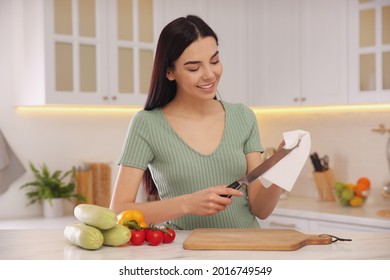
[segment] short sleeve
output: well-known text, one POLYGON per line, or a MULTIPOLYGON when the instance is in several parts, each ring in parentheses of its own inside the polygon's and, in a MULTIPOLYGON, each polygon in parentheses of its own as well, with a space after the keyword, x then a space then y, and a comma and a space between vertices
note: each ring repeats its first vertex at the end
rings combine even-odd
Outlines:
POLYGON ((125 140, 118 162, 118 164, 139 168, 145 170, 150 162, 153 160, 153 152, 151 148, 149 141, 148 143, 149 136, 148 115, 146 111, 141 111, 136 113, 130 123, 125 140))
POLYGON ((252 152, 263 152, 263 148, 260 141, 260 134, 256 117, 255 113, 249 108, 243 105, 245 117, 246 117, 250 126, 249 134, 244 146, 244 153, 246 154, 252 152))

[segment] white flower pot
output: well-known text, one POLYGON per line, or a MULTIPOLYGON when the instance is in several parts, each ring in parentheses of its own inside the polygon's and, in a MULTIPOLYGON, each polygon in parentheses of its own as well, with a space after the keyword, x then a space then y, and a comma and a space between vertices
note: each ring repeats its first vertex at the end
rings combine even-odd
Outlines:
POLYGON ((59 217, 63 216, 64 214, 64 199, 62 198, 56 198, 49 200, 47 199, 43 200, 43 216, 48 218, 59 217))

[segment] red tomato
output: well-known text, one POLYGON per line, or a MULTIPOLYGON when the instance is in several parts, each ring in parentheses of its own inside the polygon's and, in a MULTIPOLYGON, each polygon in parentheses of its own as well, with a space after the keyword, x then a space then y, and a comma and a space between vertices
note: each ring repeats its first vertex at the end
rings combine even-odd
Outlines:
POLYGON ((143 244, 145 240, 145 233, 143 229, 139 230, 131 230, 131 239, 129 241, 130 244, 138 246, 143 244))
POLYGON ((173 241, 175 238, 176 234, 174 230, 170 228, 166 228, 164 229, 171 233, 171 235, 167 233, 164 232, 163 235, 164 239, 163 237, 163 243, 169 243, 173 242, 173 241))
POLYGON ((145 228, 143 229, 145 233, 145 241, 149 241, 147 240, 148 234, 148 232, 153 230, 150 228, 145 228))
POLYGON ((163 234, 164 233, 159 230, 149 230, 147 234, 146 239, 149 245, 156 246, 162 243, 164 238, 163 234))

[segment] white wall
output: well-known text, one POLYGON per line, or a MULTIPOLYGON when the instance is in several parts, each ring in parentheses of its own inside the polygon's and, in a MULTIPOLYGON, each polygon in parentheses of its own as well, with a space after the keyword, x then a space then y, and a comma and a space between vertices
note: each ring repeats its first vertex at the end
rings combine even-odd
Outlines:
MULTIPOLYGON (((390 181, 390 168, 385 155, 386 146, 390 133, 382 134, 371 131, 382 123, 390 127, 390 109, 384 110, 379 110, 340 111, 325 111, 270 113, 258 115, 261 137, 264 147, 278 142, 283 131, 301 129, 311 132, 312 152, 317 151, 321 157, 326 154, 330 157, 330 164, 336 179, 348 183, 356 183, 357 179, 363 176, 370 178, 373 184, 373 198, 380 196, 380 188, 385 182, 390 181)), ((296 195, 300 195, 317 198, 317 191, 312 178, 313 167, 310 160, 308 160, 292 192, 296 195)), ((390 206, 390 199, 388 200, 390 206)))
MULTIPOLYGON (((18 77, 23 69, 17 69, 13 67, 14 61, 12 45, 13 35, 11 31, 12 25, 10 10, 11 1, 0 1, 0 124, 0 128, 8 142, 27 169, 29 160, 39 165, 45 162, 51 170, 58 169, 67 170, 86 161, 112 162, 114 178, 117 171, 116 160, 119 154, 131 115, 130 113, 95 113, 81 112, 77 113, 61 112, 52 112, 48 113, 36 112, 31 113, 17 111, 14 101, 15 92, 20 84, 18 77)), ((30 173, 27 173, 15 183, 0 197, 0 218, 23 216, 33 216, 41 214, 41 207, 37 205, 26 207, 27 201, 23 190, 19 189, 20 185, 32 178, 30 173)))
MULTIPOLYGON (((117 168, 115 162, 119 154, 128 124, 131 118, 131 112, 25 112, 16 110, 13 99, 14 93, 18 85, 18 73, 13 69, 12 46, 4 43, 12 40, 10 15, 4 12, 11 1, 0 1, 0 128, 11 146, 25 165, 30 161, 39 164, 45 161, 50 168, 63 170, 86 161, 101 161, 113 163, 113 180, 115 179, 117 168)), ((390 175, 385 155, 385 148, 388 135, 371 132, 372 128, 377 127, 381 122, 390 127, 390 110, 361 112, 347 111, 329 112, 261 113, 258 117, 263 147, 274 146, 281 140, 282 131, 300 128, 311 132, 313 149, 321 155, 328 154, 337 179, 352 182, 362 175, 372 179, 374 190, 374 197, 379 194, 379 188, 386 180, 390 180, 390 175)), ((41 209, 38 205, 26 207, 27 201, 23 191, 18 188, 32 176, 27 173, 15 183, 0 197, 0 218, 35 216, 41 214, 41 209)), ((312 166, 308 161, 292 193, 316 198, 317 194, 312 178, 312 166)))

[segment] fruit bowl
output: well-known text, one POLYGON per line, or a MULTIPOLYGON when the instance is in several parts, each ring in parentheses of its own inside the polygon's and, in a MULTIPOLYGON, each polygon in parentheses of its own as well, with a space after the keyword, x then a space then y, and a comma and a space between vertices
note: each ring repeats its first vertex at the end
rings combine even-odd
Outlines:
POLYGON ((369 195, 370 189, 370 180, 365 177, 360 177, 356 183, 357 184, 350 183, 336 182, 334 185, 334 192, 337 199, 343 206, 350 207, 361 207, 364 203, 369 195))

